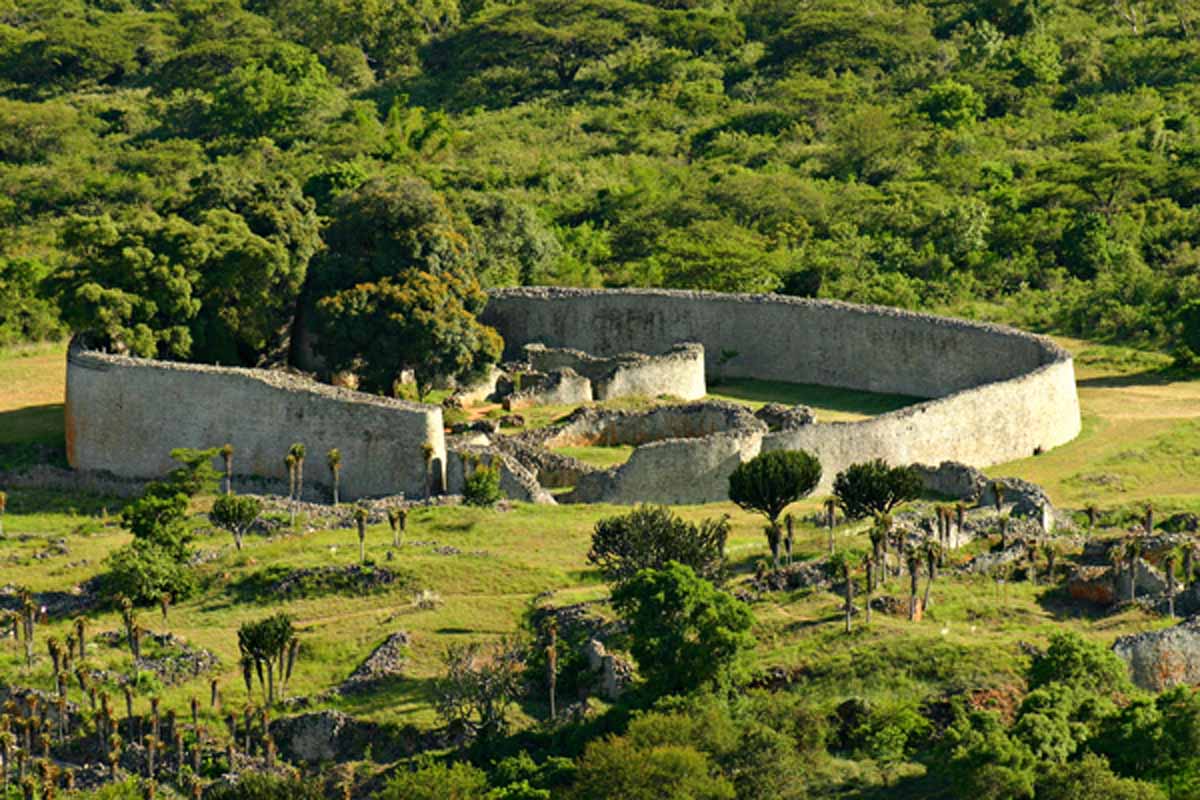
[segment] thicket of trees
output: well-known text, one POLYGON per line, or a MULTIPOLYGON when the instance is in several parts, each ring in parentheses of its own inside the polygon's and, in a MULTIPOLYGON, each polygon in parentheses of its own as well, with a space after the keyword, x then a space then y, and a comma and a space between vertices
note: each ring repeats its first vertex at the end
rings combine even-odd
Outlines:
POLYGON ((1200 348, 1200 77, 1200 7, 1180 0, 869 0, 814 0, 801 6, 776 0, 53 0, 0 0, 0 292, 0 343, 53 336, 66 325, 133 352, 243 364, 282 359, 299 313, 306 330, 340 332, 315 339, 327 361, 361 368, 369 388, 390 389, 371 364, 425 365, 393 344, 419 331, 443 349, 442 370, 492 359, 498 343, 470 320, 484 287, 518 283, 637 285, 785 292, 949 310, 1149 345, 1200 348), (429 334, 424 318, 445 320, 429 334))

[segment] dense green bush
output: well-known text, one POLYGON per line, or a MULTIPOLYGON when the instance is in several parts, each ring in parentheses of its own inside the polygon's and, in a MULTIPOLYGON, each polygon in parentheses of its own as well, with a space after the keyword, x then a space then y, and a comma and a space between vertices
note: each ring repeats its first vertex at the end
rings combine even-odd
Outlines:
POLYGON ((488 507, 493 506, 504 497, 501 487, 501 472, 499 463, 492 465, 476 465, 464 482, 464 500, 468 505, 488 507))
POLYGON ((854 464, 839 473, 835 478, 833 493, 837 501, 849 519, 856 520, 876 514, 886 514, 899 504, 916 499, 922 491, 922 480, 912 467, 892 467, 879 458, 871 461, 854 464))
POLYGON ((686 521, 664 506, 642 505, 625 514, 599 520, 594 527, 587 560, 598 567, 606 580, 618 584, 631 579, 642 569, 662 569, 672 561, 688 566, 699 576, 718 585, 725 580, 725 546, 729 533, 728 518, 706 518, 697 524, 686 521))

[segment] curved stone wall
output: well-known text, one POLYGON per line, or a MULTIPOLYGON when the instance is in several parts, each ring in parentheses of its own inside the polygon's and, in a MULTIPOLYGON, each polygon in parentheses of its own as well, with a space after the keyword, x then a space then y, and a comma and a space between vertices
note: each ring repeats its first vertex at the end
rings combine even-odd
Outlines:
POLYGON ((885 308, 771 295, 738 295, 660 290, 593 290, 558 288, 517 288, 493 292, 483 319, 498 329, 513 354, 531 342, 578 349, 601 356, 630 351, 660 353, 683 341, 703 344, 708 370, 726 376, 824 385, 933 398, 929 401, 861 422, 816 424, 764 436, 760 449, 801 448, 815 453, 823 463, 822 491, 827 491, 836 472, 853 462, 879 457, 896 464, 960 461, 978 468, 1023 457, 1067 443, 1080 432, 1080 417, 1071 356, 1048 339, 1003 327, 885 308))
POLYGON ((336 388, 277 371, 229 368, 121 357, 72 347, 68 355, 66 409, 67 452, 70 464, 77 469, 107 471, 120 476, 147 478, 160 476, 174 465, 168 451, 178 447, 202 448, 233 444, 235 474, 287 479, 284 457, 292 442, 306 445, 305 482, 310 485, 331 483, 325 455, 333 447, 342 452, 341 496, 345 499, 402 493, 417 499, 428 489, 424 445, 433 446, 433 469, 439 487, 446 457, 441 407, 389 399, 336 388))

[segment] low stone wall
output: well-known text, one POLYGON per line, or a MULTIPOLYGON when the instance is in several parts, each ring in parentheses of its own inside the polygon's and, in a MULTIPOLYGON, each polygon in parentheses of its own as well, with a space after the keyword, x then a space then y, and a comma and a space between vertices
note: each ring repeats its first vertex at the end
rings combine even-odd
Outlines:
POLYGON ((305 482, 330 483, 325 455, 333 447, 342 452, 341 496, 345 499, 403 493, 410 497, 423 497, 430 482, 423 447, 432 446, 432 471, 439 486, 446 455, 441 408, 369 395, 329 386, 283 372, 220 367, 130 358, 73 348, 68 353, 66 409, 67 456, 72 467, 82 470, 103 470, 122 477, 154 478, 175 466, 168 453, 173 448, 207 448, 233 444, 235 474, 287 480, 284 459, 290 444, 298 442, 306 446, 305 482))
POLYGON ((631 396, 656 397, 667 395, 684 400, 697 400, 707 395, 704 346, 693 343, 676 344, 661 354, 624 353, 609 357, 595 356, 573 348, 551 348, 535 343, 525 346, 525 357, 534 369, 545 371, 570 368, 592 382, 594 399, 602 401, 631 396))
POLYGON ((581 476, 574 490, 562 498, 564 502, 634 504, 644 502, 667 504, 697 504, 722 501, 728 498, 728 481, 730 473, 740 464, 757 455, 762 438, 762 431, 744 432, 736 431, 711 434, 700 438, 663 440, 638 447, 625 464, 612 469, 581 476))
POLYGON ((553 428, 546 431, 543 442, 547 447, 640 445, 669 439, 696 439, 716 433, 738 431, 763 436, 767 429, 766 424, 756 419, 747 407, 727 402, 712 401, 700 403, 661 406, 645 411, 622 411, 588 407, 578 409, 553 428))

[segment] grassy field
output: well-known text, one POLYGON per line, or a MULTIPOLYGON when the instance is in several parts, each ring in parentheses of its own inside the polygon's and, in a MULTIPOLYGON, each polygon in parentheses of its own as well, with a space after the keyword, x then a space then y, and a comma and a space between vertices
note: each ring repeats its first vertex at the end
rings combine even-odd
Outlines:
MULTIPOLYGON (((623 509, 601 506, 536 507, 518 504, 508 511, 437 507, 413 512, 406 544, 389 557, 390 535, 383 526, 369 529, 368 558, 407 577, 403 584, 365 597, 327 595, 287 601, 269 594, 246 598, 264 570, 352 564, 358 560, 357 538, 351 530, 299 530, 272 538, 252 537, 240 554, 226 535, 201 530, 196 548, 211 555, 200 567, 200 595, 174 607, 165 623, 153 609, 140 611, 140 623, 153 630, 168 629, 219 655, 225 703, 238 707, 246 696, 237 665, 236 629, 242 623, 284 609, 296 618, 304 642, 291 694, 315 696, 337 685, 391 632, 404 629, 413 638, 404 678, 371 695, 317 701, 378 720, 431 724, 430 685, 441 669, 441 655, 452 642, 492 639, 515 630, 530 601, 547 591, 555 604, 603 599, 608 592, 585 560, 594 521, 623 509), (428 610, 413 605, 413 594, 423 588, 438 592, 442 603, 428 610)), ((849 638, 842 631, 839 598, 826 592, 777 593, 755 604, 759 664, 797 670, 815 701, 861 694, 883 704, 902 703, 957 686, 1002 685, 1012 681, 1021 664, 1018 641, 1040 640, 1063 623, 1107 641, 1122 633, 1160 626, 1162 621, 1136 610, 1109 616, 1083 614, 1062 601, 1061 590, 1022 583, 1002 586, 984 578, 959 577, 934 586, 935 603, 919 625, 879 613, 869 629, 860 625, 849 638)), ((1039 457, 997 467, 992 472, 1042 482, 1057 501, 1075 507, 1088 500, 1110 507, 1152 499, 1163 508, 1200 508, 1200 380, 1179 380, 1163 372, 1160 358, 1066 341, 1076 353, 1086 430, 1077 441, 1039 457)), ((38 591, 69 589, 103 570, 105 556, 130 538, 114 521, 121 502, 110 498, 11 490, 5 538, 0 541, 1 584, 23 585, 38 591)), ((0 355, 0 443, 52 441, 61 432, 62 347, 49 347, 0 355)), ((761 520, 727 503, 679 509, 688 518, 728 513, 733 529, 728 549, 739 577, 767 554, 761 520)), ((0 647, 0 676, 49 687, 51 670, 44 655, 28 673, 16 649, 0 647)), ((762 386, 721 387, 723 394, 751 404, 771 399, 820 405, 803 389, 775 398, 762 386)), ((126 650, 93 644, 88 660, 94 667, 127 671, 131 660, 126 650)), ((159 690, 167 706, 182 710, 191 696, 206 696, 206 678, 159 690)), ((869 398, 867 408, 829 393, 822 402, 847 414, 879 413, 902 399, 869 398)), ((805 522, 797 546, 797 560, 825 552, 825 534, 805 522)), ((121 625, 116 614, 99 610, 89 615, 89 631, 115 630, 121 625)), ((867 548, 861 529, 839 529, 839 547, 867 548)), ((39 629, 38 638, 67 636, 69 621, 61 620, 39 629)), ((812 498, 794 510, 803 515, 817 510, 821 498, 812 498)), ((896 578, 883 591, 901 596, 905 582, 896 578)), ((531 705, 523 713, 539 717, 543 710, 531 705)))

